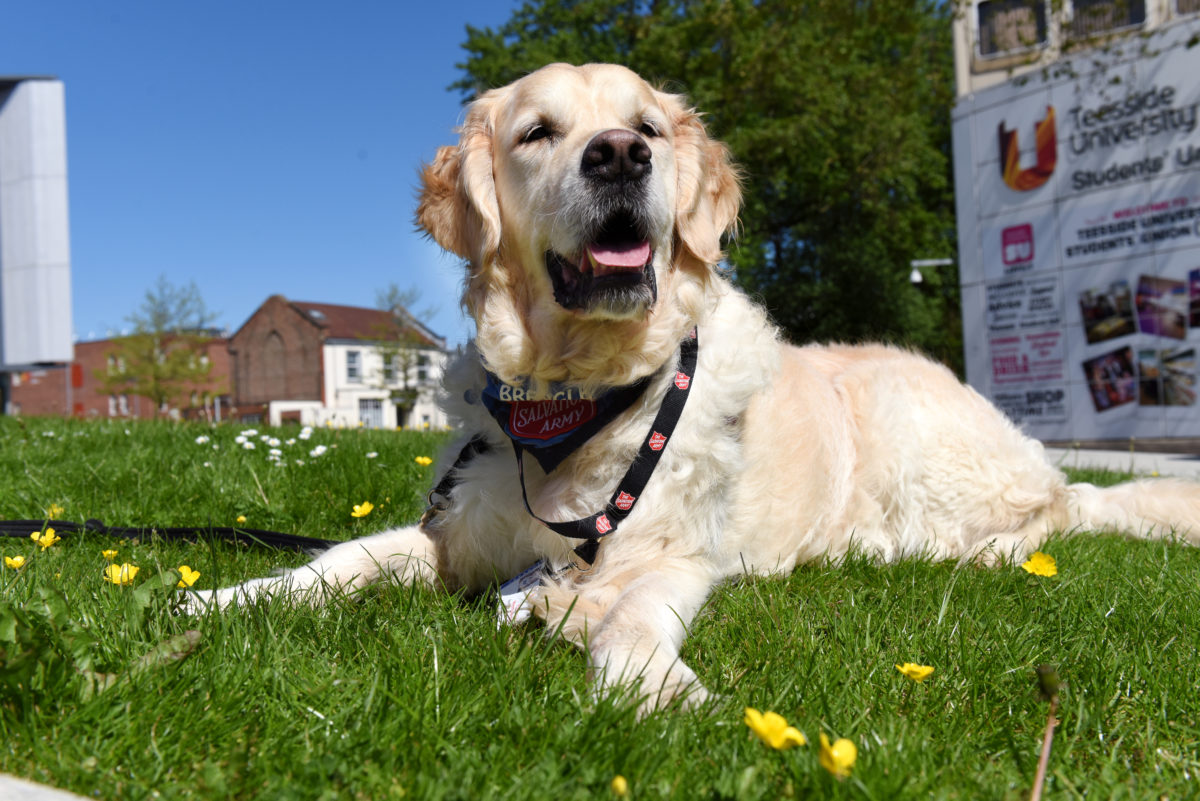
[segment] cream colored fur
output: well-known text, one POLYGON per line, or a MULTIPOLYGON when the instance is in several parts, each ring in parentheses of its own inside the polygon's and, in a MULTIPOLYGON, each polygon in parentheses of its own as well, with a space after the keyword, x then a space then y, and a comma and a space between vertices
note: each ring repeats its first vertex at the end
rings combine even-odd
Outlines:
POLYGON ((487 412, 463 399, 484 385, 483 362, 504 379, 604 387, 653 376, 645 396, 548 476, 527 459, 527 487, 535 512, 549 519, 572 519, 602 509, 638 448, 674 374, 679 342, 694 324, 699 331, 699 361, 689 400, 654 476, 627 521, 603 543, 593 571, 572 571, 540 588, 537 609, 549 626, 586 649, 597 689, 633 685, 649 710, 679 697, 689 704, 705 699, 704 689, 678 655, 688 625, 716 583, 747 570, 757 573, 788 571, 800 562, 841 558, 856 547, 887 561, 918 553, 956 560, 1021 558, 1054 531, 1113 528, 1143 537, 1174 533, 1200 544, 1200 488, 1185 482, 1137 482, 1106 490, 1070 484, 1047 461, 1042 448, 944 368, 910 352, 877 345, 793 347, 782 343, 763 311, 718 275, 719 237, 733 225, 741 196, 724 147, 708 139, 697 115, 678 97, 656 91, 622 67, 552 65, 477 100, 469 109, 458 147, 443 148, 424 173, 419 222, 438 242, 470 263, 464 302, 478 325, 477 342, 445 374, 446 402, 464 437, 444 454, 438 475, 444 474, 469 436, 484 435, 493 448, 462 469, 448 509, 427 523, 339 544, 302 569, 194 597, 194 605, 243 603, 263 594, 284 594, 311 602, 391 576, 456 589, 482 590, 542 558, 564 567, 575 543, 530 519, 523 506, 511 447, 487 412), (637 130, 649 119, 663 134, 651 139, 653 171, 646 201, 652 209, 658 300, 640 314, 617 318, 562 309, 554 301, 542 254, 551 246, 565 252, 578 246, 575 216, 589 189, 577 176, 581 151, 595 133, 609 129, 637 130), (553 124, 557 137, 529 147, 521 133, 537 121, 553 124))

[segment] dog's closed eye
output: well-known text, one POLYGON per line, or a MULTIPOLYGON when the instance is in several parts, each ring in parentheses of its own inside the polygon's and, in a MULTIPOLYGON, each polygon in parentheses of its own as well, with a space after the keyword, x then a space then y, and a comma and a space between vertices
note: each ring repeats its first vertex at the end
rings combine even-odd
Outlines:
POLYGON ((520 144, 531 144, 540 140, 551 139, 554 137, 554 129, 550 124, 543 122, 538 122, 526 129, 523 133, 520 139, 520 144))
POLYGON ((638 130, 644 137, 655 138, 662 136, 659 127, 654 122, 648 121, 644 121, 639 125, 638 130))

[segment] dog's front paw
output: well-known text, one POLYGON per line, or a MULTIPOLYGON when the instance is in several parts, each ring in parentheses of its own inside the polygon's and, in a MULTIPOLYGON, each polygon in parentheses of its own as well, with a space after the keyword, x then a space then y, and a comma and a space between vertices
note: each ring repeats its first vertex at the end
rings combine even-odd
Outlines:
POLYGON ((630 661, 619 664, 610 659, 605 661, 604 665, 593 668, 592 675, 596 694, 602 696, 630 692, 636 693, 638 701, 637 711, 639 718, 677 703, 681 709, 690 710, 705 704, 710 698, 710 694, 689 667, 677 658, 672 660, 655 656, 639 666, 630 661))
POLYGON ((676 704, 684 710, 690 710, 706 704, 710 698, 710 694, 691 669, 681 661, 675 660, 665 675, 658 676, 644 675, 641 682, 641 687, 644 698, 639 707, 639 716, 644 716, 654 711, 676 704))
POLYGON ((242 584, 216 590, 187 590, 177 609, 181 614, 197 616, 211 610, 222 610, 235 606, 251 605, 261 598, 267 598, 279 595, 288 596, 291 590, 291 584, 285 576, 249 580, 242 584))

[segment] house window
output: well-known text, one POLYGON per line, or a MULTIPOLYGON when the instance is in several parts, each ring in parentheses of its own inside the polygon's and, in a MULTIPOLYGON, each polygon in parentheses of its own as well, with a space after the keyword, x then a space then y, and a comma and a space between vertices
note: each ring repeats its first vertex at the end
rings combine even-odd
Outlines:
POLYGON ((108 398, 108 413, 109 417, 115 417, 117 414, 117 395, 110 395, 108 398))
POLYGON ((390 355, 385 353, 383 356, 383 377, 385 382, 390 384, 395 381, 397 370, 397 365, 400 358, 396 355, 390 355))
POLYGON ((429 357, 424 354, 419 354, 417 361, 417 376, 418 382, 426 382, 428 379, 429 367, 431 362, 429 357))
POLYGON ((118 407, 118 413, 122 416, 128 416, 130 412, 127 394, 123 394, 117 397, 118 407))
POLYGON ((1140 25, 1145 22, 1145 0, 1073 0, 1073 12, 1070 28, 1072 37, 1085 38, 1091 35, 1101 34, 1128 27, 1140 25))
POLYGON ((1200 0, 1177 0, 1176 9, 1178 14, 1188 14, 1200 12, 1200 0))
POLYGON ((359 419, 363 426, 369 428, 383 428, 383 401, 380 399, 359 399, 359 419))
POLYGON ((361 352, 357 350, 347 351, 347 359, 346 363, 347 371, 346 375, 348 382, 355 383, 361 382, 361 352))
POLYGON ((980 55, 984 57, 997 56, 1041 46, 1047 43, 1047 27, 1044 0, 986 0, 978 4, 978 38, 980 55))

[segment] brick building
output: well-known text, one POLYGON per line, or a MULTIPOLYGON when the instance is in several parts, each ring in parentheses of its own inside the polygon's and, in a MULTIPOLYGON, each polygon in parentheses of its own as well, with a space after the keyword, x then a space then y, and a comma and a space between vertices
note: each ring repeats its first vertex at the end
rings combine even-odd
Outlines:
POLYGON ((75 343, 74 359, 63 367, 34 369, 11 374, 12 386, 10 401, 10 413, 37 416, 69 416, 99 418, 122 417, 152 418, 162 413, 172 417, 201 418, 219 421, 229 416, 229 358, 226 338, 214 337, 206 342, 203 359, 208 359, 211 367, 207 381, 186 386, 176 403, 164 410, 156 410, 149 399, 137 395, 108 393, 103 387, 101 376, 122 368, 116 355, 118 340, 107 339, 75 343))
POLYGON ((239 418, 247 422, 358 425, 373 427, 419 426, 442 427, 446 419, 434 400, 446 354, 445 341, 410 316, 361 307, 291 301, 278 294, 268 298, 228 340, 234 400, 239 418))

